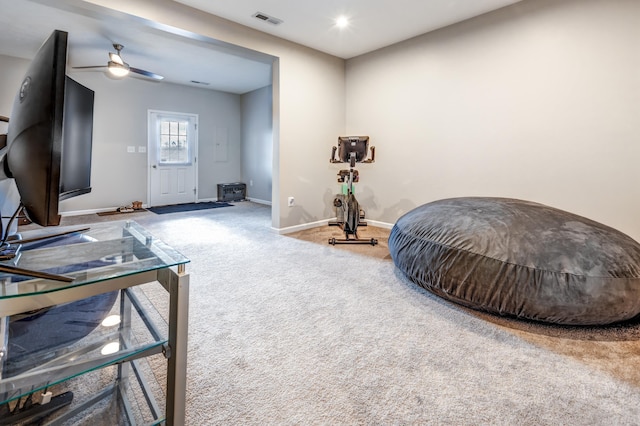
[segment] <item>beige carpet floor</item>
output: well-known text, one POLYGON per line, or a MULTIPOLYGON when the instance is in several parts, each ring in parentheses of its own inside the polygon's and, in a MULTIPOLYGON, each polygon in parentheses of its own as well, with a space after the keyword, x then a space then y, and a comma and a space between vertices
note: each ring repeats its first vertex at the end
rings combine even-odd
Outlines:
MULTIPOLYGON (((310 230, 292 235, 279 235, 270 228, 270 208, 247 202, 232 207, 181 214, 157 215, 146 211, 128 216, 191 259, 187 269, 191 275, 187 405, 187 425, 635 425, 640 423, 640 326, 638 322, 607 327, 558 327, 494 316, 449 303, 412 284, 394 266, 385 247, 388 230, 367 228, 381 243, 377 246, 329 246, 326 233, 340 237, 339 228, 310 230)), ((65 218, 65 224, 96 221, 97 215, 87 218, 65 218)))

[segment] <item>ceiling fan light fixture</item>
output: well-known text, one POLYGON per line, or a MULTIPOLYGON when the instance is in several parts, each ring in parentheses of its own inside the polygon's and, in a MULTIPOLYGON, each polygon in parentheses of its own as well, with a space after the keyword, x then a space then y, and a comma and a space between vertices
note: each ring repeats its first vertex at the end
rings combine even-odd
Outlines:
POLYGON ((128 65, 124 64, 120 64, 116 62, 112 61, 108 61, 108 70, 110 74, 116 77, 123 77, 129 74, 129 69, 128 65))
MULTIPOLYGON (((130 73, 140 75, 152 80, 159 81, 164 79, 164 77, 158 74, 138 68, 132 67, 122 59, 121 52, 124 46, 116 43, 112 45, 116 50, 117 53, 109 52, 109 60, 107 64, 107 69, 110 75, 117 78, 121 78, 126 76, 130 73)), ((100 66, 92 66, 74 67, 74 69, 99 69, 104 71, 104 65, 100 66)))
POLYGON ((124 63, 124 62, 119 54, 111 53, 110 51, 109 56, 110 60, 116 63, 123 65, 124 63))

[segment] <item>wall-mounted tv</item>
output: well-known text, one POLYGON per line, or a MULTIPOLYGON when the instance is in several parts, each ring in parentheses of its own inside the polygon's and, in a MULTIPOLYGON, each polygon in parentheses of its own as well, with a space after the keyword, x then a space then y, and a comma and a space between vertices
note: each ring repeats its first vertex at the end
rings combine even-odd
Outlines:
POLYGON ((61 165, 60 170, 60 187, 59 200, 63 200, 91 192, 91 168, 92 146, 94 101, 94 92, 67 76, 65 91, 61 165))
POLYGON ((15 180, 25 212, 31 221, 42 226, 60 225, 58 206, 60 200, 90 192, 92 138, 94 93, 66 76, 67 43, 68 33, 56 30, 42 46, 32 61, 16 94, 9 120, 4 161, 4 174, 15 180))

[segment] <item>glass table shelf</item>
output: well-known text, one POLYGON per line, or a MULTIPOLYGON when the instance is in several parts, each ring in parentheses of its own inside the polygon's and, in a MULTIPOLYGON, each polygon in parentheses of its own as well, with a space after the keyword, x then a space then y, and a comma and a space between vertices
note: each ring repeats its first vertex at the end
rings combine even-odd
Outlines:
POLYGON ((114 382, 102 394, 115 394, 125 399, 130 382, 137 379, 151 408, 151 423, 181 424, 184 419, 184 397, 186 382, 186 348, 188 297, 188 277, 183 266, 190 261, 181 254, 151 235, 135 222, 112 222, 107 224, 91 225, 89 230, 75 233, 73 228, 56 228, 56 232, 71 233, 44 240, 37 239, 52 232, 48 229, 23 233, 22 240, 11 243, 18 246, 17 257, 2 264, 29 270, 68 277, 66 281, 0 272, 0 407, 26 396, 108 366, 117 366, 118 373, 114 382), (164 393, 166 414, 160 412, 154 399, 147 396, 145 380, 138 374, 137 363, 156 354, 167 359, 166 389, 164 393), (168 292, 168 312, 158 313, 147 298, 144 289, 152 284, 168 292))
MULTIPOLYGON (((190 261, 181 254, 150 234, 142 227, 134 222, 128 221, 105 224, 98 224, 90 226, 87 231, 68 234, 50 239, 21 244, 19 240, 14 243, 22 245, 15 259, 0 263, 9 266, 14 265, 23 269, 59 274, 74 278, 70 283, 47 279, 28 279, 24 276, 0 272, 0 312, 11 312, 9 308, 15 301, 7 300, 58 291, 73 287, 79 287, 107 280, 159 269, 186 264, 190 261)), ((53 232, 48 230, 23 233, 21 237, 26 240, 43 237, 53 232)), ((71 232, 78 227, 61 227, 56 229, 56 233, 71 232)))

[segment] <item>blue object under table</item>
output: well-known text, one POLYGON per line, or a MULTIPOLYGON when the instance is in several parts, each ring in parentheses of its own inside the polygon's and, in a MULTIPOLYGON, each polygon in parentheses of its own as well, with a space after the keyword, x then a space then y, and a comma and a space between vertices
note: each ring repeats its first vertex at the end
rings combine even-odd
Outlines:
POLYGON ((389 249, 395 265, 413 282, 446 299, 469 307, 499 314, 558 324, 577 325, 603 325, 632 319, 640 313, 640 244, 622 232, 589 219, 562 210, 536 203, 508 198, 466 197, 440 200, 417 207, 400 218, 393 227, 389 239, 389 249))

